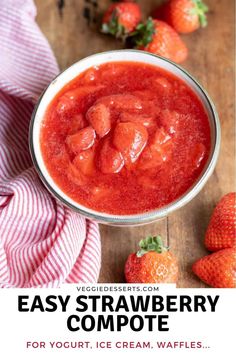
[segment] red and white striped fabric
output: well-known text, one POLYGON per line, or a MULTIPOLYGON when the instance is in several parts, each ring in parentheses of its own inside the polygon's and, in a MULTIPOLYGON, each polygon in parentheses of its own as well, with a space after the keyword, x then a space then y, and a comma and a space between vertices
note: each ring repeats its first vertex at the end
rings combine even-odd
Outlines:
POLYGON ((46 40, 40 31, 34 20, 36 13, 35 6, 31 0, 0 0, 0 287, 56 287, 64 283, 91 282, 97 281, 100 268, 100 238, 97 223, 87 220, 58 203, 45 189, 41 183, 32 165, 28 149, 28 128, 33 106, 39 95, 45 87, 58 72, 58 67, 53 54, 46 40))

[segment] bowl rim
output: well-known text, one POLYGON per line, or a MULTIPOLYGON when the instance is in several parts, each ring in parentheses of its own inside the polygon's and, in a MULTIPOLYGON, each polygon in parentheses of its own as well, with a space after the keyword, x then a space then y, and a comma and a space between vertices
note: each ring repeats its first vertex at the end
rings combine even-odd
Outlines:
MULTIPOLYGON (((213 172, 219 155, 221 138, 220 120, 215 105, 207 92, 197 80, 185 69, 168 59, 149 52, 132 49, 118 49, 93 54, 79 60, 71 65, 54 77, 54 79, 49 83, 40 96, 36 104, 32 113, 29 129, 29 148, 32 160, 37 172, 45 186, 53 196, 63 204, 71 209, 84 216, 102 223, 107 224, 123 226, 145 224, 165 217, 174 211, 182 207, 191 201, 202 189, 213 172), (42 172, 37 160, 37 158, 34 147, 33 134, 37 111, 44 96, 49 88, 61 74, 72 68, 81 62, 90 58, 95 58, 101 55, 111 55, 118 52, 131 52, 144 55, 153 56, 174 66, 190 79, 196 85, 203 95, 210 109, 213 120, 215 137, 214 145, 212 148, 212 153, 202 173, 189 189, 182 195, 170 203, 160 208, 154 209, 148 212, 136 214, 118 215, 103 213, 86 207, 89 211, 82 210, 83 205, 77 202, 75 202, 78 206, 72 204, 57 193, 42 172)), ((65 85, 69 83, 69 81, 65 83, 65 85)))

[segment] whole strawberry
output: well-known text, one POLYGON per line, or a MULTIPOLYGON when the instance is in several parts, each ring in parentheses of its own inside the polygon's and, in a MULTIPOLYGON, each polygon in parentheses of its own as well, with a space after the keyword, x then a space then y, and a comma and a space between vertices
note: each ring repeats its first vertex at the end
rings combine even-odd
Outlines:
POLYGON ((139 5, 135 3, 131 2, 118 2, 111 5, 105 13, 102 20, 102 32, 107 34, 111 34, 117 38, 122 38, 126 37, 129 33, 133 31, 137 25, 141 20, 141 11, 139 5))
POLYGON ((232 193, 226 194, 219 202, 214 210, 210 220, 209 226, 208 226, 205 238, 205 245, 208 250, 212 251, 216 251, 222 249, 236 246, 236 193, 232 193))
POLYGON ((153 17, 156 18, 161 19, 165 21, 174 28, 177 32, 182 33, 190 33, 196 30, 200 27, 204 27, 207 25, 206 12, 208 11, 208 7, 204 4, 202 0, 170 0, 160 7, 156 9, 153 13, 153 17))
POLYGON ((216 288, 236 288, 236 248, 229 248, 227 249, 221 250, 210 255, 204 257, 200 259, 194 263, 192 268, 194 273, 203 281, 209 285, 216 288))
POLYGON ((125 278, 128 283, 176 283, 178 276, 178 266, 177 261, 175 257, 167 248, 163 247, 162 240, 160 236, 155 237, 148 237, 140 241, 139 245, 141 249, 136 253, 130 254, 126 262, 125 267, 125 278))
POLYGON ((175 62, 180 63, 184 61, 187 57, 188 51, 186 46, 179 36, 177 32, 165 22, 148 18, 146 23, 142 23, 137 26, 135 31, 131 34, 130 39, 135 45, 137 49, 144 50, 162 56, 175 62))

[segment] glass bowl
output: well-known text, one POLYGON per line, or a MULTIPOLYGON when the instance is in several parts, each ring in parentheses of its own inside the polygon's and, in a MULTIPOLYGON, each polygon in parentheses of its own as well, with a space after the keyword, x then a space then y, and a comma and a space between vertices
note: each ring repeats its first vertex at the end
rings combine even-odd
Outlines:
POLYGON ((134 50, 115 50, 92 55, 77 62, 58 75, 49 85, 40 98, 33 112, 30 126, 29 137, 30 151, 34 165, 40 177, 47 188, 55 197, 65 205, 88 218, 93 219, 101 223, 121 226, 130 225, 134 226, 149 223, 165 217, 174 211, 182 207, 192 200, 200 191, 208 180, 214 169, 217 161, 220 147, 220 125, 218 115, 214 105, 207 93, 195 79, 184 69, 172 62, 166 59, 144 51, 134 50), (73 200, 63 192, 53 180, 47 170, 41 153, 39 140, 41 123, 48 106, 57 93, 69 82, 84 71, 93 66, 117 61, 128 62, 137 62, 151 64, 167 70, 181 79, 194 91, 202 103, 207 113, 209 121, 211 133, 211 148, 208 160, 201 174, 193 185, 183 195, 166 206, 143 213, 131 215, 115 215, 96 211, 88 208, 73 200))

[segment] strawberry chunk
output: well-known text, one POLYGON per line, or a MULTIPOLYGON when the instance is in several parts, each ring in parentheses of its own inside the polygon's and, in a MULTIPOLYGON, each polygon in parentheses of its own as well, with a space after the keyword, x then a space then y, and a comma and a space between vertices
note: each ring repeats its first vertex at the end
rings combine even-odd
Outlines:
POLYGON ((148 115, 142 115, 132 114, 128 112, 124 112, 120 114, 120 121, 123 122, 128 122, 137 123, 142 125, 147 128, 149 128, 155 124, 154 118, 148 115))
POLYGON ((87 112, 86 117, 87 119, 95 130, 99 137, 103 137, 110 131, 111 127, 110 111, 108 107, 102 103, 98 103, 90 107, 90 108, 87 112))
POLYGON ((164 77, 160 76, 155 79, 155 83, 157 88, 161 88, 162 89, 166 91, 164 92, 169 92, 171 90, 172 86, 170 82, 164 77))
POLYGON ((92 149, 90 149, 83 151, 76 155, 76 156, 73 161, 73 165, 83 173, 83 174, 88 175, 92 174, 94 170, 94 149, 90 148, 92 149))
POLYGON ((192 148, 189 156, 192 162, 193 168, 195 169, 199 167, 204 157, 206 152, 206 148, 205 147, 202 143, 198 143, 192 148))
POLYGON ((142 108, 142 104, 141 100, 133 95, 129 94, 113 94, 115 95, 111 95, 103 97, 96 102, 98 102, 103 103, 108 106, 117 110, 141 110, 142 108))
POLYGON ((168 134, 166 132, 163 128, 161 128, 157 130, 153 138, 152 143, 153 148, 158 151, 159 149, 160 151, 163 147, 164 144, 166 147, 168 142, 168 146, 172 137, 168 134))
POLYGON ((86 185, 87 181, 87 179, 80 170, 79 170, 71 163, 70 163, 67 170, 67 176, 70 181, 81 187, 82 186, 86 185))
POLYGON ((148 136, 147 131, 144 126, 138 123, 125 122, 123 123, 118 123, 114 131, 114 135, 113 140, 114 145, 122 154, 124 158, 127 165, 136 161, 145 147, 147 142, 148 136))
POLYGON ((163 159, 160 153, 154 150, 151 146, 147 146, 144 150, 141 156, 138 164, 138 168, 142 170, 144 170, 158 167, 159 166, 163 163, 163 159))
POLYGON ((98 163, 100 169, 102 173, 108 174, 112 173, 116 173, 120 172, 124 165, 124 160, 122 154, 114 148, 111 144, 110 140, 106 139, 108 140, 104 141, 103 145, 100 151, 98 163))
POLYGON ((100 201, 102 200, 113 193, 114 191, 104 186, 99 185, 101 186, 96 186, 91 189, 90 192, 92 194, 92 198, 96 201, 100 201))
POLYGON ((133 92, 134 95, 143 100, 152 101, 156 96, 156 92, 152 90, 144 89, 142 90, 138 90, 133 92))
POLYGON ((200 167, 201 163, 205 156, 206 152, 206 147, 201 143, 195 143, 188 147, 188 154, 185 159, 184 163, 181 169, 181 171, 184 175, 188 177, 193 175, 198 168, 200 167))
POLYGON ((86 127, 87 125, 87 123, 85 119, 82 114, 75 114, 71 119, 70 127, 69 128, 69 134, 74 134, 80 130, 86 127))
POLYGON ((163 128, 159 128, 156 132, 151 142, 145 149, 142 154, 140 158, 138 167, 143 170, 147 169, 156 168, 169 159, 170 156, 172 151, 172 144, 171 137, 165 132, 163 128))
POLYGON ((106 69, 103 68, 102 73, 101 71, 101 76, 102 80, 110 80, 111 77, 124 75, 125 68, 121 65, 119 65, 116 63, 107 63, 106 65, 106 69))
POLYGON ((138 91, 134 91, 134 95, 141 99, 142 105, 142 109, 145 110, 146 114, 147 114, 152 117, 157 117, 160 111, 159 103, 159 99, 157 95, 157 91, 155 90, 140 90, 138 91))
POLYGON ((160 112, 160 121, 169 134, 175 134, 178 130, 179 125, 180 121, 180 115, 179 113, 175 111, 171 111, 167 109, 164 110, 160 112))
POLYGON ((53 157, 53 159, 56 166, 57 164, 58 169, 64 169, 69 164, 70 160, 68 152, 67 153, 66 148, 65 146, 61 146, 59 150, 53 157))
POLYGON ((61 96, 59 100, 56 108, 57 112, 61 114, 66 112, 71 109, 75 108, 76 104, 78 104, 79 103, 81 99, 90 94, 96 93, 96 92, 101 90, 105 86, 103 85, 99 85, 95 86, 82 86, 68 91, 63 95, 61 96))
POLYGON ((83 82, 86 84, 95 83, 93 82, 97 79, 98 69, 99 71, 98 67, 93 67, 87 70, 86 71, 83 76, 83 82))
POLYGON ((80 130, 78 133, 71 135, 67 136, 66 141, 66 143, 69 149, 72 153, 76 154, 83 150, 89 149, 94 143, 96 134, 93 128, 89 126, 80 130))

